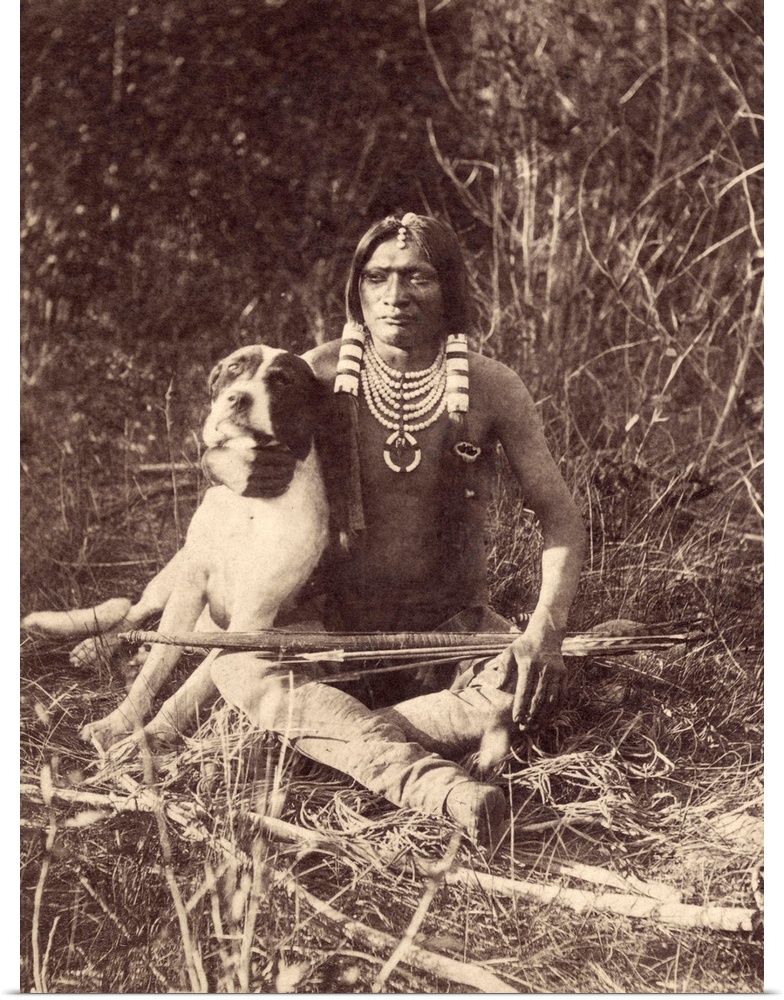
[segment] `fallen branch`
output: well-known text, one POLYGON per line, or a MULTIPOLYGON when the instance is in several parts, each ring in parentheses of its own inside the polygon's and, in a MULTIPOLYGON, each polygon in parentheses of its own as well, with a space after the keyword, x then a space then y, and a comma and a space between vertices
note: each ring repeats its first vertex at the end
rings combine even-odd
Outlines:
POLYGON ((680 890, 673 886, 653 880, 648 881, 640 879, 632 875, 622 875, 600 867, 578 863, 572 863, 564 864, 558 863, 558 869, 561 875, 611 887, 624 891, 635 892, 651 898, 670 903, 680 903, 682 899, 682 894, 680 890))
POLYGON ((172 472, 181 473, 200 473, 201 469, 199 465, 191 462, 165 462, 163 463, 146 463, 140 464, 137 468, 137 472, 145 474, 171 474, 172 472))
MULTIPOLYGON (((563 875, 635 889, 644 895, 613 893, 597 893, 555 885, 544 885, 476 872, 462 867, 453 868, 445 874, 446 883, 463 885, 509 896, 517 896, 544 903, 555 903, 577 910, 593 909, 634 918, 653 918, 667 924, 684 927, 703 927, 715 930, 751 932, 755 913, 752 909, 684 904, 678 901, 680 894, 678 889, 659 882, 645 882, 630 876, 625 877, 593 866, 572 864, 560 867, 563 875)), ((338 838, 308 830, 284 821, 254 813, 253 818, 270 833, 277 837, 301 844, 315 850, 333 850, 338 838)), ((421 874, 430 874, 426 866, 420 866, 421 874)))
MULTIPOLYGON (((493 974, 477 966, 455 960, 428 950, 409 942, 405 951, 398 955, 399 961, 442 978, 471 987, 479 992, 508 994, 519 992, 493 974)), ((347 937, 375 950, 395 952, 399 943, 393 936, 352 919, 309 892, 296 880, 289 876, 282 880, 288 891, 296 894, 321 916, 338 925, 347 937)))
MULTIPOLYGON (((402 949, 401 943, 391 935, 350 919, 307 891, 292 876, 281 876, 282 882, 290 892, 298 894, 321 916, 339 925, 349 939, 359 941, 377 950, 391 952, 396 960, 453 982, 469 986, 482 993, 513 993, 518 992, 494 975, 476 966, 448 958, 407 941, 402 949)), ((140 785, 139 794, 126 797, 112 793, 85 793, 73 789, 51 788, 51 798, 74 804, 109 807, 116 812, 137 811, 160 814, 160 802, 140 785)), ((251 813, 251 817, 269 832, 283 839, 297 842, 312 849, 326 849, 333 853, 338 838, 320 835, 274 818, 251 813)), ((21 784, 21 794, 43 799, 40 787, 32 784, 21 784)), ((178 807, 173 814, 167 809, 168 818, 182 821, 187 813, 178 807)))
POLYGON ((640 896, 615 893, 596 893, 554 885, 541 885, 477 872, 463 868, 457 868, 446 874, 447 883, 468 886, 513 897, 520 897, 546 904, 556 903, 578 911, 593 910, 634 918, 651 918, 674 926, 727 931, 752 931, 755 911, 751 909, 665 902, 640 896))
POLYGON ((384 992, 384 985, 398 964, 406 961, 406 956, 414 946, 414 941, 435 898, 438 891, 443 884, 445 874, 454 864, 461 840, 461 835, 456 831, 442 859, 431 867, 431 874, 427 881, 425 891, 402 937, 393 952, 375 978, 371 988, 374 993, 384 992))
MULTIPOLYGON (((593 910, 634 918, 656 919, 668 925, 735 932, 753 930, 756 913, 753 909, 699 905, 668 901, 668 887, 656 882, 640 882, 607 872, 605 880, 608 884, 624 884, 648 895, 612 892, 598 893, 556 885, 546 885, 487 874, 459 867, 445 873, 445 882, 548 904, 558 904, 578 911, 593 910)), ((309 830, 273 817, 251 812, 247 816, 273 836, 298 844, 305 848, 334 854, 352 848, 343 837, 309 830)), ((153 796, 143 794, 125 797, 114 793, 103 794, 82 792, 73 789, 51 788, 52 798, 94 807, 109 807, 116 811, 139 811, 150 812, 159 807, 153 796)), ((194 823, 195 809, 168 801, 164 807, 167 816, 181 827, 184 833, 194 839, 205 839, 208 831, 194 823)), ((584 879, 589 873, 592 881, 600 881, 594 866, 562 866, 562 874, 584 879)), ((22 794, 37 798, 42 798, 40 786, 23 783, 22 794)), ((419 863, 422 875, 430 875, 427 864, 419 863)), ((672 888, 669 900, 674 900, 677 890, 672 888)), ((141 793, 150 791, 138 786, 141 793)))
POLYGON ((34 895, 34 906, 32 922, 32 930, 33 972, 36 991, 40 993, 47 993, 46 967, 49 950, 48 946, 42 962, 40 956, 40 943, 39 936, 41 907, 44 887, 48 873, 57 831, 57 818, 52 805, 52 795, 51 768, 46 764, 41 773, 41 784, 37 789, 48 811, 48 819, 47 834, 43 859, 34 895))
MULTIPOLYGON (((52 787, 50 791, 51 797, 65 803, 91 807, 87 811, 62 824, 69 827, 81 827, 108 818, 112 813, 137 812, 152 814, 161 809, 159 801, 151 789, 137 784, 136 790, 127 795, 114 792, 97 793, 68 788, 52 787)), ((163 811, 167 818, 177 824, 186 840, 207 840, 207 831, 201 826, 198 806, 191 802, 178 802, 168 799, 163 804, 163 811)), ((22 783, 19 790, 23 796, 38 799, 43 797, 37 785, 22 783)))

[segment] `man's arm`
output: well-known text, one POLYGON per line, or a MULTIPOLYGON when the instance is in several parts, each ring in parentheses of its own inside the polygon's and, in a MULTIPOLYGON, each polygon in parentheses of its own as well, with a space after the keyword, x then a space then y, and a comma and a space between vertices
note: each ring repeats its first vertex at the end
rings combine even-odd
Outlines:
POLYGON ((495 410, 493 426, 521 488, 526 504, 535 514, 540 522, 543 538, 541 585, 537 602, 525 632, 502 656, 514 659, 517 669, 517 682, 513 716, 523 729, 530 726, 538 716, 545 715, 561 701, 567 674, 560 651, 566 628, 568 613, 577 588, 585 547, 585 532, 582 518, 546 444, 541 423, 531 396, 517 375, 509 369, 500 366, 493 374, 495 410))

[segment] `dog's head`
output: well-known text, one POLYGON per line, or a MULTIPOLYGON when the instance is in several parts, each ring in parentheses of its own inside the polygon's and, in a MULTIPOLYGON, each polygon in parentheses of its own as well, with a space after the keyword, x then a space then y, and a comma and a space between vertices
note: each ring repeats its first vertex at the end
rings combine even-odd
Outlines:
POLYGON ((258 448, 277 443, 286 446, 297 459, 303 460, 309 453, 328 393, 326 388, 316 378, 307 362, 292 353, 263 345, 253 345, 238 349, 217 364, 208 377, 212 403, 210 413, 203 430, 204 442, 211 448, 224 446, 258 448))

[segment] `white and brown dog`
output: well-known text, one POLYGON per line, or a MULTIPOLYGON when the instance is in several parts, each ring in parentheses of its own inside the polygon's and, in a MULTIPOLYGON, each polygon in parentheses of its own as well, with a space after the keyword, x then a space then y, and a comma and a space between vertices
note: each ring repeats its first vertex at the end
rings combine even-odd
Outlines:
MULTIPOLYGON (((150 583, 136 606, 119 600, 82 612, 33 614, 22 623, 27 629, 63 636, 70 625, 107 626, 110 634, 139 627, 153 614, 161 612, 160 632, 173 634, 190 631, 206 622, 231 631, 251 631, 271 627, 280 609, 294 598, 313 573, 328 540, 328 506, 313 436, 321 419, 326 392, 304 360, 288 352, 256 344, 239 349, 220 362, 210 374, 211 409, 203 431, 208 466, 220 471, 220 479, 231 482, 233 470, 246 475, 255 448, 285 448, 296 461, 290 484, 278 497, 243 496, 224 485, 210 487, 191 521, 184 546, 150 583)), ((105 748, 146 724, 155 698, 182 654, 179 647, 155 644, 122 703, 113 713, 84 727, 81 735, 105 748)), ((176 733, 192 721, 200 708, 217 695, 210 674, 214 649, 163 706, 144 731, 156 736, 176 733)), ((100 637, 85 640, 72 654, 72 659, 89 660, 100 637)))

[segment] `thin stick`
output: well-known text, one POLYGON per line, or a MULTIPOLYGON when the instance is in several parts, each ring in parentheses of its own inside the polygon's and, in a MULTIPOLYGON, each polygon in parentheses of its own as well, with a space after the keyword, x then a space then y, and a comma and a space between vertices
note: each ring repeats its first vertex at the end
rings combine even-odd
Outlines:
POLYGON ((56 929, 60 920, 60 916, 59 914, 54 918, 49 934, 47 944, 43 959, 42 968, 42 977, 43 977, 48 966, 50 953, 56 929))
MULTIPOLYGON (((474 988, 477 992, 509 994, 519 992, 495 975, 474 965, 458 961, 430 951, 410 943, 402 960, 407 964, 442 978, 474 988)), ((397 945, 395 938, 384 932, 377 930, 350 918, 309 892, 298 882, 290 876, 283 880, 289 892, 296 893, 321 916, 338 925, 348 938, 376 950, 394 950, 397 945)))
POLYGON ((167 462, 163 463, 148 463, 139 465, 136 472, 146 474, 159 474, 186 473, 190 472, 197 473, 201 471, 198 465, 191 462, 167 462))
POLYGON ((438 890, 443 885, 445 872, 453 865, 461 838, 459 833, 455 833, 452 838, 442 861, 432 867, 424 893, 403 935, 396 948, 378 973, 372 984, 372 992, 382 993, 384 985, 399 962, 405 961, 405 956, 410 950, 438 890))
POLYGON ((145 776, 145 785, 140 785, 129 774, 122 775, 123 784, 135 790, 144 791, 151 804, 151 810, 157 827, 163 863, 163 872, 173 903, 181 934, 186 968, 192 993, 207 993, 209 990, 199 951, 194 943, 190 929, 187 910, 175 875, 172 860, 173 855, 170 837, 167 829, 163 798, 153 782, 153 770, 152 757, 144 733, 139 731, 139 745, 141 750, 145 776))
POLYGON ((465 112, 456 99, 447 79, 440 60, 434 46, 427 27, 427 8, 425 0, 418 0, 419 20, 421 36, 434 67, 438 79, 448 99, 452 105, 462 116, 465 112))
POLYGON ((626 891, 630 890, 667 903, 682 903, 682 892, 675 887, 658 881, 644 881, 632 875, 622 875, 597 866, 588 865, 577 862, 563 864, 557 863, 561 874, 596 884, 604 885, 626 891))
POLYGON ((43 860, 34 896, 34 905, 31 930, 33 961, 33 975, 37 993, 47 993, 48 989, 45 976, 45 966, 41 963, 39 939, 41 905, 44 887, 49 871, 51 855, 57 832, 57 816, 52 806, 54 788, 51 778, 51 770, 48 764, 43 766, 41 773, 41 780, 40 787, 35 790, 41 794, 49 812, 49 820, 43 860))
POLYGON ((169 453, 170 478, 173 496, 173 508, 174 522, 178 547, 182 545, 182 535, 179 511, 179 503, 178 486, 173 456, 172 441, 171 403, 173 395, 173 377, 169 383, 165 395, 164 415, 165 417, 167 449, 169 453))
POLYGON ((241 992, 247 993, 251 992, 250 987, 251 953, 255 932, 255 927, 262 896, 262 875, 264 862, 261 838, 255 838, 252 849, 252 882, 249 890, 241 941, 237 963, 237 976, 241 992))

